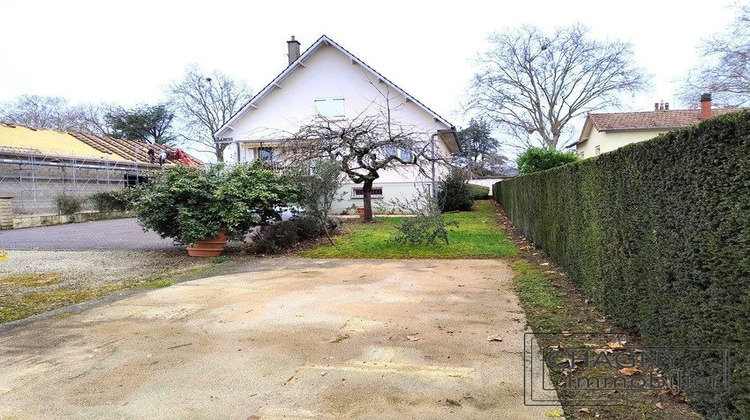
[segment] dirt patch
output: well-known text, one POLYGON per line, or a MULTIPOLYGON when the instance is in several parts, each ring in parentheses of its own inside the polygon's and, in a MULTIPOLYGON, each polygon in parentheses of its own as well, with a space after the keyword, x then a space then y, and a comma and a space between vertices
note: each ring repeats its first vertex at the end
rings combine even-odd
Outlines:
POLYGON ((163 287, 172 284, 170 277, 211 265, 208 260, 189 258, 182 249, 160 251, 32 251, 10 250, 5 261, 0 261, 0 323, 17 320, 77 303, 107 296, 118 291, 139 288, 163 287))

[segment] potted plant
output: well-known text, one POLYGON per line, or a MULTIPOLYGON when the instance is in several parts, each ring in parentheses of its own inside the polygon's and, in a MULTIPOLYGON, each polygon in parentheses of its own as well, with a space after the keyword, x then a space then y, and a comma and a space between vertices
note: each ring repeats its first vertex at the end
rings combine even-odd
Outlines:
POLYGON ((274 208, 294 200, 296 195, 294 186, 279 174, 256 165, 238 165, 231 168, 220 165, 205 169, 176 165, 150 175, 151 182, 139 187, 135 196, 133 207, 144 230, 153 230, 163 237, 173 238, 175 243, 187 245, 189 254, 195 256, 219 256, 228 239, 242 239, 253 226, 265 224, 278 216, 274 208))

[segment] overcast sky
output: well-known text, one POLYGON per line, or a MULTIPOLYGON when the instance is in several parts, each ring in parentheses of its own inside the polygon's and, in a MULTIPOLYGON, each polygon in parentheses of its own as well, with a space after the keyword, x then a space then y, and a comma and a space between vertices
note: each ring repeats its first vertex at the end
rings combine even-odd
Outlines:
POLYGON ((655 101, 669 101, 673 108, 686 106, 675 102, 676 79, 700 61, 696 49, 701 39, 724 28, 733 18, 735 0, 633 0, 626 2, 586 1, 431 1, 281 1, 271 2, 215 0, 206 2, 143 0, 118 1, 44 0, 0 0, 0 103, 23 93, 66 97, 71 102, 114 102, 126 106, 160 101, 167 83, 181 78, 185 65, 196 62, 205 70, 218 69, 248 83, 256 93, 286 66, 286 41, 294 34, 304 49, 324 33, 455 125, 466 123, 459 106, 472 75, 472 60, 485 46, 488 33, 525 23, 548 29, 577 22, 587 25, 597 37, 632 42, 638 64, 654 75, 652 91, 628 101, 626 110, 651 110, 655 101))

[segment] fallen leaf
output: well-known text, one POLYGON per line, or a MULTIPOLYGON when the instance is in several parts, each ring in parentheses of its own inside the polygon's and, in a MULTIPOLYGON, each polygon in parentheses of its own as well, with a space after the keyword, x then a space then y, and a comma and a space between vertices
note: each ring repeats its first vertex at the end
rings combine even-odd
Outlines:
POLYGON ((663 410, 664 408, 663 404, 662 402, 658 402, 654 404, 656 408, 663 410))
POLYGON ((561 331, 562 335, 566 337, 568 337, 572 335, 573 334, 569 332, 571 331, 561 331))
POLYGON ((621 373, 627 376, 632 376, 637 374, 641 372, 637 367, 630 367, 628 368, 624 368, 617 370, 621 373))
POLYGON ((626 342, 624 341, 610 341, 612 342, 607 342, 606 345, 607 347, 615 349, 623 349, 626 342))
POLYGON ((406 336, 409 341, 418 341, 421 339, 415 335, 408 335, 406 336))
POLYGON ((503 339, 496 335, 492 335, 494 336, 488 336, 487 340, 491 342, 495 341, 496 342, 502 342, 503 340, 503 339))
POLYGON ((340 334, 335 338, 328 342, 331 343, 337 343, 349 338, 349 335, 347 334, 340 334))
POLYGON ((594 350, 595 353, 598 354, 604 353, 609 354, 611 354, 615 351, 610 348, 599 348, 594 350))
POLYGON ((561 411, 553 410, 551 411, 547 411, 543 414, 547 417, 552 418, 559 418, 564 417, 564 415, 561 411))
POLYGON ((588 408, 582 408, 578 410, 576 410, 580 413, 590 413, 590 409, 588 408))

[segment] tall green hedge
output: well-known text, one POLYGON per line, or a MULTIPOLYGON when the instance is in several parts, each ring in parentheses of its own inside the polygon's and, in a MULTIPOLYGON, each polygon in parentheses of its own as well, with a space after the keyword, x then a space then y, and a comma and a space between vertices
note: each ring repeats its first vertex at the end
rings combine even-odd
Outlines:
MULTIPOLYGON (((493 187, 493 195, 524 235, 547 252, 552 259, 564 267, 599 308, 623 325, 637 330, 646 344, 653 346, 727 346, 731 348, 731 391, 717 394, 687 393, 688 399, 706 413, 707 418, 750 418, 750 111, 710 119, 694 127, 668 133, 646 142, 630 145, 595 158, 497 183, 493 187)), ((697 375, 716 373, 720 360, 685 360, 680 367, 697 375)))

